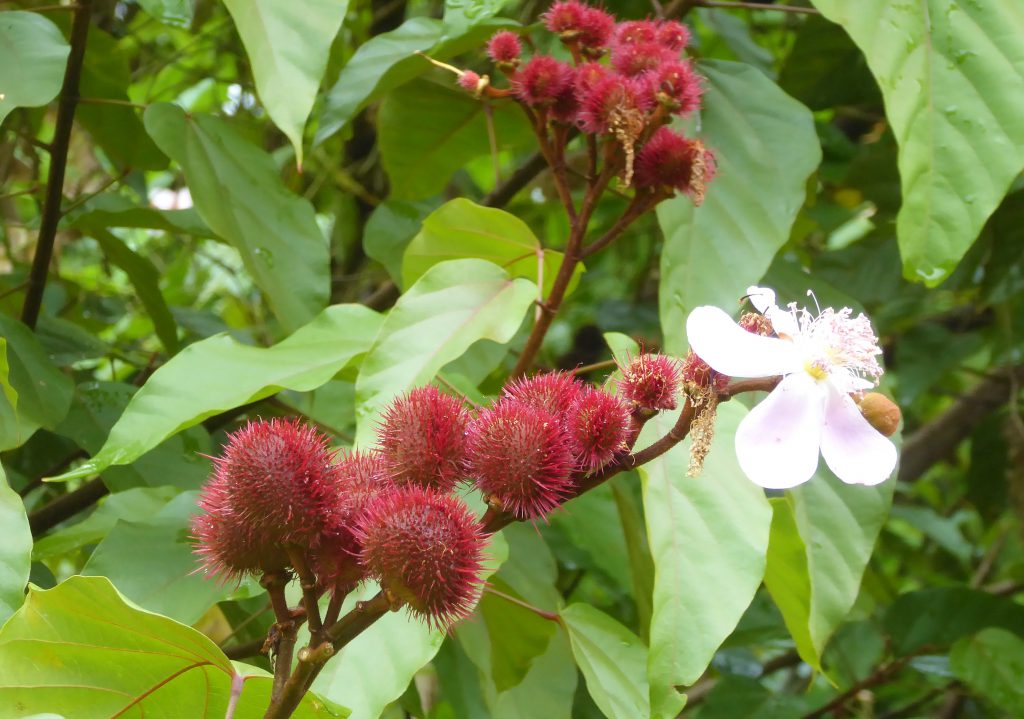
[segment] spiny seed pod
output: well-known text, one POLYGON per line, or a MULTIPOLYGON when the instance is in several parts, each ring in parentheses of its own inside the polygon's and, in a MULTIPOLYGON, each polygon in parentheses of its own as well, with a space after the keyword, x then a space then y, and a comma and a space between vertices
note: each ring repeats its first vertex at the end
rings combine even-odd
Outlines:
POLYGON ((657 30, 657 41, 669 49, 678 52, 682 51, 689 43, 691 38, 691 34, 688 28, 683 24, 673 20, 668 20, 660 23, 657 30))
POLYGON ((381 493, 372 499, 357 525, 356 535, 362 547, 360 558, 369 575, 378 580, 383 588, 408 606, 411 612, 435 627, 446 628, 472 611, 482 591, 481 567, 486 539, 482 527, 461 499, 419 487, 412 486, 381 493))
POLYGON ((898 429, 901 419, 901 410, 893 401, 884 395, 876 392, 868 392, 859 400, 858 406, 862 414, 873 427, 886 437, 892 436, 898 429))
POLYGON ((573 454, 578 467, 588 473, 598 470, 627 448, 631 425, 630 409, 622 400, 601 390, 588 387, 570 409, 568 422, 573 454))
POLYGON ((625 399, 645 409, 660 410, 670 410, 676 408, 681 376, 681 368, 674 358, 658 354, 640 354, 632 359, 629 364, 622 368, 622 377, 618 382, 619 393, 625 399))
POLYGON ((710 388, 716 391, 724 390, 729 383, 731 378, 714 370, 690 349, 684 361, 681 374, 684 382, 704 388, 710 388))
POLYGON ((470 426, 469 445, 469 468, 478 488, 490 500, 520 519, 541 517, 557 507, 571 494, 573 483, 570 473, 574 464, 568 435, 560 421, 548 411, 519 400, 506 397, 482 413, 470 426))
POLYGON ((512 89, 515 96, 530 107, 547 107, 553 105, 558 99, 573 83, 573 68, 549 56, 539 55, 530 59, 517 73, 512 84, 512 89))
POLYGON ((610 42, 615 29, 615 19, 609 14, 599 8, 593 7, 586 7, 580 22, 578 41, 585 54, 592 58, 599 57, 608 46, 610 42))
POLYGON ((738 323, 741 327, 751 333, 763 336, 774 336, 774 331, 771 322, 767 316, 754 312, 747 312, 742 315, 738 323))
POLYGON ((648 42, 624 45, 617 47, 612 56, 612 64, 616 71, 627 76, 635 76, 658 70, 663 64, 678 61, 675 53, 656 42, 648 42))
POLYGON ((521 41, 518 35, 510 31, 500 31, 491 37, 487 46, 487 53, 491 59, 505 70, 505 66, 511 66, 511 70, 519 64, 522 51, 521 41))
POLYGON ((514 399, 535 408, 543 410, 557 417, 561 416, 574 403, 586 386, 566 371, 540 373, 529 378, 519 378, 508 383, 503 389, 503 396, 514 399))
POLYGON ((391 477, 397 485, 414 484, 424 487, 432 487, 442 492, 450 492, 463 477, 466 448, 466 432, 470 419, 469 414, 458 399, 442 393, 434 386, 413 389, 408 395, 397 398, 385 411, 378 435, 379 447, 391 477))
POLYGON ((699 107, 702 92, 699 78, 693 70, 689 63, 677 61, 664 64, 657 68, 655 75, 655 89, 658 101, 665 105, 671 113, 682 116, 688 115, 699 107))
POLYGON ((489 79, 486 75, 482 77, 477 73, 468 69, 459 76, 457 81, 460 87, 478 97, 481 93, 489 84, 489 79))
POLYGON ((267 550, 273 545, 292 545, 307 549, 317 546, 324 527, 324 518, 330 514, 336 501, 334 454, 329 448, 329 439, 314 428, 297 420, 272 419, 252 422, 231 435, 222 455, 214 459, 215 471, 206 491, 212 494, 207 504, 233 516, 239 524, 250 528, 252 545, 267 550), (213 499, 213 491, 221 494, 220 499, 213 499))
POLYGON ((699 205, 703 201, 706 184, 712 179, 715 171, 714 157, 699 141, 687 139, 666 127, 659 127, 639 153, 636 163, 636 187, 675 190, 691 195, 695 204, 699 205))
POLYGON ((548 11, 542 15, 546 27, 550 32, 561 35, 565 39, 573 39, 578 36, 579 30, 587 7, 576 0, 566 0, 552 4, 548 11))
POLYGON ((616 46, 655 42, 658 34, 658 26, 655 22, 648 20, 639 20, 622 22, 617 26, 614 37, 616 46))
POLYGON ((627 121, 642 123, 653 106, 653 97, 650 85, 639 78, 629 78, 614 74, 609 74, 594 82, 589 89, 581 94, 580 125, 585 132, 593 134, 608 134, 617 129, 627 121))
POLYGON ((374 497, 383 492, 391 491, 396 487, 390 478, 383 456, 377 451, 357 451, 343 457, 336 465, 337 502, 334 510, 326 520, 323 538, 319 547, 314 553, 312 563, 317 576, 323 584, 331 587, 353 583, 361 577, 362 569, 358 561, 361 546, 355 535, 355 528, 364 511, 374 497))

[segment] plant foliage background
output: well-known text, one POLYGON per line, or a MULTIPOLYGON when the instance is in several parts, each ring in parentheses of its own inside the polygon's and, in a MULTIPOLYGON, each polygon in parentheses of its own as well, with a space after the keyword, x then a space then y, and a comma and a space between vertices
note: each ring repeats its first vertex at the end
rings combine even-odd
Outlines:
MULTIPOLYGON (((43 1, 4 4, 0 22, 0 451, 0 717, 222 716, 234 683, 247 676, 236 716, 261 716, 269 695, 268 662, 257 654, 273 617, 256 582, 222 585, 197 575, 188 532, 197 492, 226 433, 251 416, 305 415, 344 446, 369 439, 380 410, 396 393, 435 380, 478 401, 496 393, 528 331, 538 284, 551 283, 568 228, 524 118, 511 106, 492 107, 497 153, 492 153, 485 108, 417 53, 487 73, 483 44, 496 29, 536 24, 543 3, 494 0, 95 1, 92 7, 54 255, 36 322, 22 323, 51 163, 66 161, 51 143, 76 12, 43 1)), ((700 304, 733 308, 750 283, 775 287, 783 298, 865 309, 882 340, 887 368, 883 387, 905 412, 899 477, 876 488, 847 487, 828 475, 770 498, 741 476, 730 439, 744 407, 723 405, 714 449, 700 478, 688 478, 685 446, 574 501, 545 524, 510 526, 496 543, 492 586, 520 603, 486 592, 474 616, 444 636, 395 612, 374 625, 329 665, 296 716, 507 718, 1024 716, 1024 424, 1020 412, 1024 341, 1024 6, 1015 0, 817 0, 801 4, 612 0, 606 7, 622 19, 662 14, 688 23, 706 99, 692 130, 716 152, 720 172, 699 209, 683 196, 666 202, 585 265, 542 350, 542 365, 567 368, 597 364, 644 346, 685 353, 685 314, 700 304)), ((597 210, 598 231, 618 217, 627 200, 613 197, 597 210)), ((650 423, 652 441, 671 426, 671 415, 650 423)), ((598 382, 614 368, 605 362, 586 376, 598 382)))

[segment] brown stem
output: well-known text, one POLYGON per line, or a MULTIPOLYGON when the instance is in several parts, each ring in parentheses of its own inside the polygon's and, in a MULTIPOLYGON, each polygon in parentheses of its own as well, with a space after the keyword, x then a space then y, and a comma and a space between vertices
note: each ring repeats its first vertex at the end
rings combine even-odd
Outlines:
POLYGON ((75 490, 60 496, 49 503, 29 514, 29 523, 33 536, 38 537, 56 525, 90 506, 109 493, 109 490, 101 478, 97 477, 85 483, 75 490))
POLYGON ((854 684, 848 689, 820 708, 803 715, 803 719, 816 719, 827 715, 843 706, 849 700, 865 690, 883 683, 900 670, 910 661, 913 657, 902 657, 879 667, 866 678, 854 684))
POLYGON ((486 586, 485 592, 493 595, 531 612, 544 619, 561 624, 561 617, 556 613, 543 610, 517 598, 495 589, 490 586, 486 586))
POLYGON ((273 642, 275 651, 274 678, 271 696, 271 703, 282 693, 291 671, 292 658, 297 637, 298 623, 294 621, 285 596, 285 591, 289 578, 285 571, 264 574, 260 582, 269 595, 276 619, 268 643, 273 642))
POLYGON ((323 640, 323 625, 320 614, 318 602, 316 578, 307 563, 301 549, 291 546, 287 548, 288 557, 299 579, 303 597, 303 607, 305 611, 311 637, 311 645, 319 645, 323 640))
POLYGON ((70 50, 59 100, 54 136, 51 146, 51 160, 42 215, 35 253, 28 280, 29 284, 22 310, 21 320, 33 330, 38 320, 60 219, 63 188, 73 121, 79 94, 79 84, 90 23, 93 0, 83 0, 75 9, 70 36, 70 50))
POLYGON ((583 247, 580 253, 581 259, 585 259, 606 247, 619 237, 624 230, 633 222, 653 207, 657 202, 656 196, 638 196, 637 195, 623 214, 603 236, 583 247))

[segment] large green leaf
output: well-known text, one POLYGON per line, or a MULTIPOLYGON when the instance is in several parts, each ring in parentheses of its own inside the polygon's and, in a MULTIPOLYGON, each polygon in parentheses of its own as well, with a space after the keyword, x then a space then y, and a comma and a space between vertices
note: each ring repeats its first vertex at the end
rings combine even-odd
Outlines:
MULTIPOLYGON (((381 104, 377 124, 381 161, 390 179, 391 197, 398 199, 417 199, 429 197, 443 190, 450 181, 453 174, 471 159, 491 152, 485 109, 487 100, 476 99, 458 86, 454 75, 447 73, 438 80, 433 75, 410 82, 390 93, 381 104), (411 116, 417 119, 413 124, 408 121, 411 116)), ((523 113, 512 103, 491 104, 491 114, 498 149, 520 148, 535 142, 533 133, 523 113)))
MULTIPOLYGON (((75 576, 48 591, 31 590, 25 604, 0 631, 0 707, 4 707, 4 718, 27 717, 42 712, 58 712, 76 719, 100 719, 137 713, 152 719, 209 718, 225 716, 234 681, 241 682, 241 694, 235 715, 236 719, 258 719, 266 709, 271 679, 248 666, 244 678, 211 640, 191 627, 129 605, 106 578, 75 576)), ((307 695, 294 716, 306 719, 337 717, 338 707, 329 707, 312 695, 307 695)))
POLYGON ((144 118, 146 129, 164 152, 178 162, 184 170, 197 211, 211 229, 235 247, 278 318, 287 330, 294 330, 312 319, 327 303, 329 292, 329 256, 327 240, 317 224, 312 204, 285 189, 271 156, 245 140, 224 120, 208 115, 188 115, 179 107, 167 103, 148 107, 144 118))
POLYGON ((429 382, 442 367, 462 354, 476 341, 486 338, 504 344, 512 338, 537 295, 536 284, 521 278, 511 278, 507 272, 492 263, 476 259, 446 261, 430 268, 399 300, 386 319, 374 345, 364 361, 357 382, 357 443, 366 444, 371 439, 380 410, 400 391, 429 382))
POLYGON ((614 619, 587 604, 574 603, 559 612, 568 632, 574 656, 585 678, 591 696, 608 719, 631 719, 650 716, 650 700, 647 673, 647 648, 638 637, 614 619))
MULTIPOLYGON (((496 689, 500 692, 513 688, 524 679, 535 659, 544 653, 558 626, 551 621, 503 597, 486 591, 478 606, 477 617, 483 620, 491 643, 490 660, 490 673, 496 689)), ((515 591, 499 578, 491 579, 490 587, 517 599, 515 591)))
POLYGON ((933 287, 947 277, 961 259, 1024 166, 1024 43, 1024 12, 1015 0, 921 0, 912 4, 876 0, 851 3, 840 0, 813 0, 815 6, 829 19, 842 25, 862 50, 883 94, 888 119, 899 146, 898 160, 903 201, 897 220, 897 234, 907 278, 922 280, 933 287))
MULTIPOLYGON (((461 197, 450 201, 433 212, 423 221, 422 228, 405 250, 402 272, 403 283, 409 287, 431 267, 446 260, 465 258, 477 258, 487 260, 502 267, 513 277, 524 277, 538 283, 542 280, 545 294, 549 293, 564 254, 542 248, 540 242, 527 224, 514 215, 503 210, 481 206, 461 197)), ((579 264, 567 291, 572 292, 585 268, 579 264)))
POLYGON ((685 317, 697 305, 735 306, 747 287, 761 279, 779 248, 788 240, 793 222, 804 201, 807 178, 820 163, 821 151, 810 111, 780 90, 767 76, 746 64, 711 60, 698 66, 707 79, 701 115, 701 139, 714 151, 719 172, 709 185, 705 201, 698 209, 686 195, 659 204, 657 216, 665 237, 659 292, 660 316, 667 349, 678 354, 685 350, 685 317))
MULTIPOLYGON (((414 674, 431 660, 444 641, 444 633, 430 628, 404 610, 386 614, 334 656, 314 683, 314 690, 329 699, 351 708, 353 719, 377 719, 385 707, 403 694, 414 674)), ((377 587, 368 585, 346 600, 346 610, 351 608, 357 599, 366 599, 377 591, 377 587)))
POLYGON ((35 334, 19 321, 0 313, 0 336, 6 340, 6 359, 7 369, 3 395, 0 400, 5 418, 0 426, 5 432, 0 438, 0 451, 20 446, 41 426, 51 430, 65 417, 71 402, 73 387, 71 380, 54 366, 35 334))
POLYGON ((1024 639, 1024 608, 1010 599, 962 586, 930 588, 902 595, 894 602, 885 615, 884 626, 891 639, 893 652, 903 655, 914 653, 924 646, 945 647, 964 637, 988 627, 996 627, 1011 631, 1024 639))
POLYGON ((821 655, 830 637, 846 617, 858 595, 862 576, 890 507, 895 483, 889 482, 873 487, 843 484, 824 470, 807 483, 787 492, 785 498, 772 500, 774 512, 765 582, 795 640, 801 659, 820 670, 821 655))
POLYGON ((382 264, 397 285, 402 286, 402 266, 405 249, 419 231, 425 218, 437 207, 437 203, 429 201, 413 202, 388 200, 378 205, 368 219, 364 231, 363 239, 364 249, 367 255, 382 264))
POLYGON ((0 124, 16 107, 34 107, 47 104, 58 94, 62 85, 67 57, 70 49, 59 28, 44 16, 31 12, 12 11, 0 13, 0 124))
POLYGON ((236 585, 214 579, 196 571, 198 564, 191 539, 190 517, 200 512, 196 506, 197 492, 185 492, 175 497, 151 517, 120 520, 94 550, 81 574, 107 577, 124 596, 145 609, 167 616, 190 626, 198 621, 211 606, 235 593, 236 585))
POLYGON ((448 28, 440 20, 424 17, 416 17, 408 20, 395 30, 375 36, 357 49, 340 74, 337 81, 326 97, 315 140, 318 144, 347 126, 361 109, 390 90, 428 71, 433 65, 416 53, 423 52, 438 60, 445 60, 458 53, 478 48, 498 29, 514 25, 513 21, 484 18, 467 28, 448 28))
POLYGON ((960 640, 953 648, 950 654, 950 668, 956 677, 1011 716, 1024 716, 1024 641, 1018 636, 999 628, 988 628, 971 637, 960 640))
POLYGON ((340 28, 348 7, 348 0, 303 0, 299 2, 278 2, 271 0, 225 0, 225 5, 232 16, 249 58, 259 96, 270 117, 293 144, 300 168, 303 160, 302 136, 306 121, 313 106, 328 59, 331 45, 340 28))
MULTIPOLYGON (((655 578, 649 661, 652 711, 658 716, 670 715, 676 696, 672 686, 693 684, 706 669, 714 653, 739 622, 763 579, 772 512, 762 490, 748 480, 739 468, 732 445, 735 431, 746 410, 733 401, 719 407, 713 444, 700 476, 687 477, 690 454, 690 439, 683 442, 659 458, 640 468, 649 542, 655 565, 655 578)), ((678 413, 661 414, 647 423, 637 446, 641 448, 669 432, 678 413)))
POLYGON ((190 345, 155 372, 133 398, 98 453, 79 468, 53 479, 60 481, 97 474, 111 466, 131 463, 170 436, 215 414, 271 395, 283 389, 309 391, 326 383, 354 357, 369 348, 380 326, 381 316, 360 305, 338 305, 327 308, 312 322, 273 347, 263 348, 243 345, 226 335, 218 335, 190 345))
POLYGON ((32 536, 28 521, 24 504, 20 496, 8 486, 3 468, 0 465, 0 527, 3 527, 3 537, 0 543, 0 626, 23 603, 25 588, 29 578, 32 550, 32 536))

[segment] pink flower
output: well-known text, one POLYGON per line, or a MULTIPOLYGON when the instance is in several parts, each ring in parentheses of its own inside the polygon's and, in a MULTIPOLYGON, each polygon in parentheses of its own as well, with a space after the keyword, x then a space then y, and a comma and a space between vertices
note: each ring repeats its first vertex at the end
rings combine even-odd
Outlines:
POLYGON ((744 330, 718 307, 704 306, 693 309, 686 322, 690 347, 716 371, 735 377, 784 377, 778 386, 742 420, 734 439, 740 466, 750 479, 762 487, 780 489, 794 487, 810 479, 816 471, 819 451, 832 471, 846 484, 876 485, 891 476, 897 460, 896 447, 865 420, 850 394, 874 387, 883 371, 876 358, 881 352, 867 316, 852 317, 852 309, 823 309, 817 316, 793 303, 786 309, 777 307, 773 290, 751 286, 747 292, 755 307, 771 321, 776 337, 764 337, 744 330))

